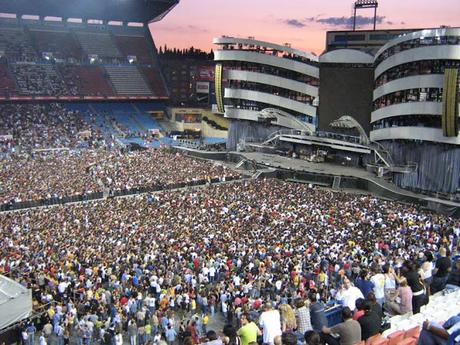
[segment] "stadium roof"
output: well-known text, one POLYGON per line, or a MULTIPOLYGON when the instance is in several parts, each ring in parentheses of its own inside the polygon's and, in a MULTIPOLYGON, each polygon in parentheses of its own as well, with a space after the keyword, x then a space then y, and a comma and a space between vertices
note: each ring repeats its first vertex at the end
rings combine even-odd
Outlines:
POLYGON ((0 0, 0 12, 5 13, 12 13, 18 15, 34 15, 43 17, 48 16, 66 18, 96 19, 100 20, 115 21, 140 22, 144 23, 161 20, 172 8, 178 4, 180 0, 32 0, 0 0))

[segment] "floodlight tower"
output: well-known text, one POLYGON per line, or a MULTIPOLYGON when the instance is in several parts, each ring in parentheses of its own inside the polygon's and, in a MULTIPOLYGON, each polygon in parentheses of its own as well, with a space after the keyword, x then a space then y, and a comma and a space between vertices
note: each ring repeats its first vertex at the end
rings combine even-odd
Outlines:
POLYGON ((353 31, 355 31, 356 27, 356 13, 358 9, 363 9, 374 8, 373 29, 374 31, 376 28, 376 23, 377 13, 378 1, 376 0, 356 0, 353 6, 354 10, 353 19, 353 31))

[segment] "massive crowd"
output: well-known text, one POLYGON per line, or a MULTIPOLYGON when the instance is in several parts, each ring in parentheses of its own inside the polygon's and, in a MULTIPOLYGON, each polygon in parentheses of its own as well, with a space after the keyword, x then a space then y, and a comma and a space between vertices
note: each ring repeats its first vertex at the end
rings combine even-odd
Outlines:
MULTIPOLYGON (((327 333, 340 330, 325 327, 324 303, 336 300, 344 304, 345 318, 351 317, 350 310, 361 314, 361 324, 370 320, 379 327, 383 304, 388 313, 416 312, 424 304, 430 287, 436 291, 449 284, 459 285, 459 264, 450 274, 446 264, 458 251, 459 224, 457 220, 421 211, 414 207, 361 195, 331 192, 275 180, 257 180, 195 189, 0 214, 1 252, 0 271, 16 279, 33 290, 34 304, 46 306, 43 322, 42 341, 53 338, 60 344, 72 337, 79 344, 86 343, 122 344, 124 333, 132 344, 161 343, 162 336, 171 344, 179 340, 187 344, 198 344, 202 336, 217 344, 221 341, 207 325, 217 312, 222 312, 229 324, 224 330, 226 342, 248 344, 259 332, 253 321, 259 320, 264 343, 275 343, 275 336, 283 334, 283 343, 289 343, 290 331, 303 338, 303 332, 312 330, 333 344, 327 333), (378 322, 370 313, 372 309, 378 311, 378 322)), ((29 325, 23 333, 28 342, 35 333, 35 327, 29 325)), ((359 338, 367 338, 372 330, 367 329, 359 338)))
POLYGON ((19 154, 9 155, 1 159, 2 170, 0 174, 0 202, 4 203, 17 202, 66 197, 78 195, 86 195, 106 189, 113 191, 126 190, 134 188, 149 188, 170 186, 180 183, 189 183, 199 180, 203 181, 217 178, 223 180, 229 177, 238 177, 237 173, 222 166, 196 160, 177 153, 173 153, 166 149, 139 151, 123 153, 119 149, 108 150, 102 149, 88 150, 54 151, 31 154, 19 154))
POLYGON ((46 105, 34 104, 5 104, 0 107, 1 114, 0 121, 0 135, 4 136, 0 147, 2 152, 7 152, 23 150, 59 148, 66 147, 77 147, 85 141, 85 137, 78 134, 91 130, 90 125, 85 123, 81 117, 77 116, 76 112, 69 110, 59 104, 55 103, 46 105))
POLYGON ((80 114, 59 104, 11 104, 1 106, 0 131, 1 146, 0 161, 0 204, 85 195, 95 192, 101 192, 105 189, 116 191, 133 188, 163 186, 216 178, 224 179, 238 175, 223 167, 185 157, 179 154, 173 154, 166 150, 149 150, 142 152, 125 153, 94 124, 85 122, 80 114))
MULTIPOLYGON (((354 345, 357 340, 366 339, 379 330, 384 315, 417 313, 427 301, 427 296, 449 286, 460 286, 460 259, 453 264, 451 258, 458 256, 460 225, 457 220, 421 211, 415 207, 355 194, 338 193, 274 180, 259 180, 225 184, 204 188, 146 194, 132 197, 25 210, 0 214, 0 272, 31 288, 36 312, 43 311, 38 335, 34 323, 25 325, 22 334, 25 345, 65 344, 90 345, 95 343, 121 345, 126 341, 133 345, 169 343, 250 344, 260 335, 263 343, 293 344, 305 338, 307 344, 354 345), (345 323, 333 328, 327 328, 325 304, 342 303, 345 323), (226 320, 222 339, 216 332, 216 312, 226 320), (340 334, 340 343, 331 334, 340 334)), ((56 104, 44 105, 6 105, 1 107, 0 203, 6 203, 84 195, 94 192, 160 187, 203 180, 234 178, 237 173, 222 166, 192 159, 165 149, 125 152, 111 142, 94 123, 86 124, 77 113, 56 104)))

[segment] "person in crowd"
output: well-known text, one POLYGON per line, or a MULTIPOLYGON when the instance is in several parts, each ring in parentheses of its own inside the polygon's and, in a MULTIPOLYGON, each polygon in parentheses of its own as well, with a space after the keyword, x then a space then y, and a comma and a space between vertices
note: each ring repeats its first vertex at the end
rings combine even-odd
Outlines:
POLYGON ((223 345, 222 339, 218 337, 217 333, 213 330, 209 330, 206 334, 206 341, 203 343, 201 344, 206 345, 223 345))
POLYGON ((394 303, 397 295, 397 285, 398 279, 395 272, 394 268, 389 264, 385 263, 382 268, 384 275, 385 279, 384 284, 384 309, 388 311, 390 310, 390 306, 394 303))
POLYGON ((260 316, 259 320, 259 324, 262 329, 263 341, 264 344, 274 344, 274 337, 282 335, 281 324, 281 319, 280 312, 273 308, 272 302, 266 302, 264 305, 264 310, 260 316))
POLYGON ((353 311, 356 307, 356 301, 359 297, 364 299, 364 297, 361 291, 356 287, 352 285, 351 284, 350 280, 346 277, 345 277, 341 286, 341 287, 337 293, 336 298, 342 305, 347 306, 351 310, 353 311))
POLYGON ((457 258, 454 264, 454 268, 449 272, 449 274, 446 285, 448 287, 450 286, 455 287, 460 287, 460 258, 457 258))
POLYGON ((369 292, 373 290, 375 285, 373 282, 369 280, 369 273, 367 269, 362 269, 359 274, 359 276, 355 281, 355 286, 360 289, 360 290, 363 295, 363 296, 367 296, 369 292))
POLYGON ((173 325, 168 325, 168 328, 165 333, 165 337, 168 344, 169 345, 173 345, 175 342, 177 337, 177 333, 175 329, 171 326, 173 325))
POLYGON ((431 291, 433 294, 444 289, 446 285, 449 273, 451 269, 452 264, 450 259, 447 255, 447 251, 445 247, 441 247, 439 250, 439 257, 436 261, 433 278, 431 285, 431 291))
POLYGON ((433 271, 435 268, 435 266, 433 262, 434 260, 433 254, 429 251, 427 249, 423 255, 424 261, 421 266, 421 268, 423 271, 425 289, 426 289, 427 296, 431 296, 431 285, 433 281, 433 271))
POLYGON ((312 324, 311 323, 310 310, 307 306, 305 300, 304 300, 300 298, 296 300, 296 311, 295 309, 296 327, 297 325, 296 332, 298 336, 298 337, 302 338, 307 331, 313 330, 312 324))
POLYGON ((240 337, 242 345, 249 345, 249 343, 253 342, 257 342, 257 339, 258 335, 262 335, 261 331, 260 330, 257 326, 251 319, 250 315, 247 312, 242 314, 240 319, 241 321, 241 327, 236 334, 240 337))
POLYGON ((357 320, 361 327, 361 340, 366 340, 370 337, 379 333, 381 324, 381 318, 373 311, 372 306, 372 302, 366 299, 363 303, 364 314, 357 320))
POLYGON ((281 336, 281 344, 284 345, 297 345, 297 338, 294 333, 290 332, 283 332, 281 336))
POLYGON ((365 299, 361 298, 358 298, 355 303, 356 308, 355 309, 353 313, 353 320, 357 320, 362 316, 364 315, 364 305, 365 299))
POLYGON ((351 309, 347 306, 342 309, 342 316, 344 321, 330 328, 325 326, 324 326, 322 330, 323 334, 323 338, 327 344, 332 345, 353 345, 361 341, 361 326, 359 322, 352 319, 353 313, 351 309), (330 334, 335 334, 339 336, 338 339, 330 334))
POLYGON ((425 294, 425 291, 423 283, 417 269, 417 266, 415 262, 408 260, 407 259, 404 263, 402 272, 404 277, 406 278, 408 284, 411 289, 412 293, 412 309, 413 313, 419 313, 421 307, 427 303, 427 298, 425 294))
POLYGON ((381 322, 384 316, 382 307, 377 301, 374 293, 373 292, 369 292, 369 293, 367 296, 367 301, 369 301, 371 306, 372 311, 379 317, 380 322, 381 322))
POLYGON ((325 312, 325 306, 321 301, 317 299, 317 293, 312 291, 308 294, 308 298, 310 302, 310 314, 311 322, 313 330, 317 332, 321 332, 323 327, 328 325, 328 324, 325 312))
MULTIPOLYGON (((382 273, 380 265, 376 263, 374 263, 371 268, 373 273, 372 277, 370 279, 374 286, 373 289, 376 301, 383 307, 384 300, 384 296, 385 278, 384 274, 382 273)), ((369 295, 365 295, 363 296, 367 296, 369 295)))
POLYGON ((418 345, 438 345, 455 344, 460 342, 460 316, 453 316, 442 325, 442 326, 434 322, 431 322, 427 320, 423 323, 422 330, 419 336, 418 345))
POLYGON ((322 345, 324 344, 323 341, 320 336, 319 333, 313 330, 311 330, 306 332, 305 332, 304 336, 305 344, 308 345, 322 345))
POLYGON ((223 330, 224 338, 227 339, 223 342, 227 345, 241 345, 241 340, 237 334, 237 332, 234 326, 230 324, 228 324, 224 326, 223 330))
POLYGON ((291 306, 288 304, 282 304, 279 306, 279 310, 281 318, 281 326, 282 332, 292 332, 297 329, 297 325, 296 320, 295 313, 291 306))

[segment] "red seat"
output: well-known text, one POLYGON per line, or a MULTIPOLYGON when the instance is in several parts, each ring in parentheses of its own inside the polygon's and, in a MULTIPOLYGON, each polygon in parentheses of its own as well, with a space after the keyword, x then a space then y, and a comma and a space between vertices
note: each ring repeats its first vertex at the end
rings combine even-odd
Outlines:
POLYGON ((417 343, 417 339, 412 337, 408 337, 410 338, 406 338, 399 342, 397 345, 415 345, 417 343))
POLYGON ((388 345, 395 345, 397 344, 404 339, 405 332, 401 331, 395 331, 387 336, 387 337, 389 340, 389 341, 388 345))
POLYGON ((372 345, 376 342, 381 340, 379 339, 384 339, 379 332, 378 334, 376 334, 368 338, 365 343, 367 345, 372 345))
POLYGON ((420 328, 419 326, 415 326, 415 327, 409 329, 405 331, 404 335, 404 339, 412 337, 413 338, 418 339, 419 337, 420 332, 420 328))
POLYGON ((372 342, 370 345, 388 345, 389 341, 389 339, 382 337, 372 342))

